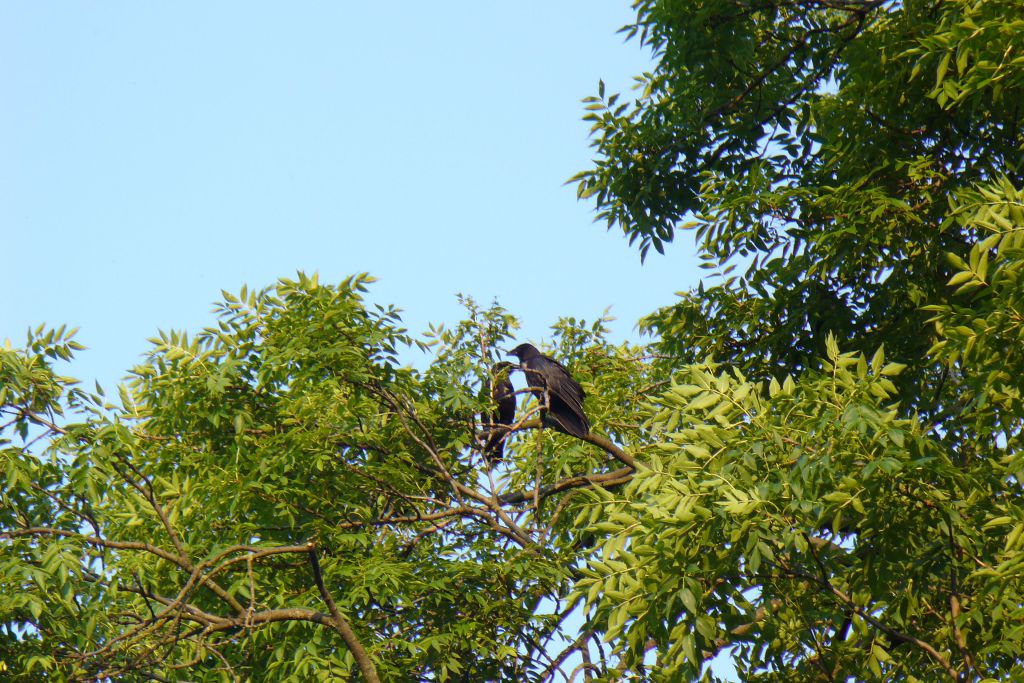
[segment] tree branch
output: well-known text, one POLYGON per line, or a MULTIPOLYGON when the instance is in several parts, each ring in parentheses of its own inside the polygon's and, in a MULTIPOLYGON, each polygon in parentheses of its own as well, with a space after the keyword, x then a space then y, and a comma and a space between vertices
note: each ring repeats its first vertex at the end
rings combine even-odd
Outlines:
POLYGON ((869 623, 895 641, 912 644, 922 650, 944 669, 953 680, 958 680, 958 675, 947 659, 930 644, 914 636, 899 631, 883 623, 868 610, 856 604, 854 600, 834 586, 829 580, 824 580, 788 566, 784 563, 773 564, 787 574, 822 586, 842 603, 869 623))
POLYGON ((498 503, 502 505, 517 505, 537 498, 542 500, 552 495, 568 490, 587 487, 600 486, 607 488, 624 484, 631 480, 635 470, 629 467, 625 467, 610 472, 595 474, 582 474, 567 478, 553 484, 542 487, 538 490, 528 490, 507 493, 497 497, 498 503))
POLYGON ((315 545, 309 542, 309 557, 315 581, 322 598, 327 605, 333 620, 333 627, 337 630, 352 653, 363 676, 370 683, 381 683, 372 660, 356 635, 350 624, 340 612, 325 585, 315 545))
MULTIPOLYGON (((596 446, 600 448, 612 456, 624 465, 634 470, 646 467, 641 463, 637 463, 635 459, 615 444, 605 437, 591 432, 584 437, 573 437, 596 446)), ((543 428, 543 423, 539 420, 531 420, 523 423, 518 429, 539 429, 543 428)))

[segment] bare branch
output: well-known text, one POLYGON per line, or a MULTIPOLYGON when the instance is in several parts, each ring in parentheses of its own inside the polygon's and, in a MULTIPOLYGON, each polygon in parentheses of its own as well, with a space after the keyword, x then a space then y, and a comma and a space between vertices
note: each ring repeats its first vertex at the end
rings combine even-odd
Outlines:
POLYGON ((78 539, 88 544, 106 548, 130 550, 140 550, 150 553, 184 569, 179 557, 163 549, 148 543, 129 541, 113 541, 94 536, 89 536, 76 532, 47 527, 27 527, 29 528, 10 530, 0 532, 0 539, 12 539, 21 537, 40 536, 53 536, 78 539))
MULTIPOLYGON (((635 459, 615 444, 605 437, 591 432, 579 439, 596 446, 600 448, 612 456, 626 466, 634 470, 646 467, 641 463, 637 463, 635 459)), ((519 429, 540 429, 544 427, 540 420, 529 420, 513 426, 512 430, 519 429)))
POLYGON ((532 500, 536 497, 542 500, 552 495, 568 490, 587 487, 600 486, 607 488, 625 484, 631 480, 635 472, 633 468, 625 467, 610 472, 595 474, 582 474, 567 478, 553 484, 543 487, 537 493, 533 490, 510 492, 497 497, 499 504, 504 505, 518 505, 532 500))

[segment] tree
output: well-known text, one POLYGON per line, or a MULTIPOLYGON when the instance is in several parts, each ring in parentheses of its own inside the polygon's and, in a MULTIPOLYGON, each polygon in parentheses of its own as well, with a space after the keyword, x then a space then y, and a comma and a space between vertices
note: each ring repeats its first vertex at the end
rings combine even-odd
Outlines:
MULTIPOLYGON (((572 492, 596 482, 622 481, 634 460, 603 435, 590 435, 585 442, 540 429, 538 405, 523 398, 507 460, 513 463, 491 475, 481 449, 488 430, 476 416, 490 413, 490 371, 515 322, 501 307, 482 308, 466 299, 468 319, 451 330, 437 329, 428 340, 414 340, 401 326, 395 309, 365 305, 362 295, 372 278, 357 275, 334 287, 302 275, 265 291, 223 295, 217 325, 196 335, 161 334, 114 404, 56 373, 54 360, 70 360, 78 347, 68 330, 34 330, 24 347, 0 350, 0 403, 4 488, 0 500, 0 539, 3 543, 0 658, 8 677, 66 680, 245 680, 550 680, 581 635, 564 623, 573 608, 563 603, 576 568, 570 523, 581 502, 572 492), (408 346, 429 352, 430 364, 420 372, 398 359, 408 346)), ((557 329, 558 353, 597 396, 587 407, 616 441, 635 441, 636 425, 617 425, 608 417, 630 409, 649 369, 635 348, 604 342, 604 320, 588 327, 568 319, 557 329)))
POLYGON ((708 283, 646 319, 673 385, 648 405, 645 437, 656 443, 646 468, 622 490, 596 504, 608 539, 576 588, 607 637, 620 644, 629 667, 654 658, 661 677, 696 678, 709 655, 729 646, 743 680, 1015 680, 1023 676, 1024 526, 1021 379, 1024 375, 1021 272, 1024 241, 1024 52, 1024 6, 1019 1, 663 2, 637 0, 637 23, 626 30, 654 49, 658 67, 638 79, 642 94, 632 103, 600 91, 588 104, 598 155, 594 168, 577 176, 579 195, 595 199, 600 217, 638 244, 642 258, 690 230, 712 276, 708 283))

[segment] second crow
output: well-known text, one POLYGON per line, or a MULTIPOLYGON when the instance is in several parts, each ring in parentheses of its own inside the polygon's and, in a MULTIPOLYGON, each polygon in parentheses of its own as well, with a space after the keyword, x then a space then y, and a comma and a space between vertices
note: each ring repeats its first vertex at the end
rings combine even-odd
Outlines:
POLYGON ((490 422, 486 443, 483 449, 483 454, 489 463, 498 462, 503 458, 504 445, 510 430, 501 427, 501 425, 510 426, 514 423, 516 406, 515 390, 509 378, 510 370, 514 367, 510 362, 499 362, 492 367, 491 388, 491 400, 495 409, 490 416, 490 422))

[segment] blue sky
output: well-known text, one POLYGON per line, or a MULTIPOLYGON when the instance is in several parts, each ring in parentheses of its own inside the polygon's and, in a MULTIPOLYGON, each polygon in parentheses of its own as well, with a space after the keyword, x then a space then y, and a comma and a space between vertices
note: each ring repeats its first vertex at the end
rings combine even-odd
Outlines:
POLYGON ((487 302, 495 297, 524 321, 523 336, 537 341, 561 314, 592 319, 611 305, 617 337, 631 336, 637 317, 673 300, 673 292, 695 284, 697 268, 687 243, 643 264, 621 236, 593 222, 593 206, 563 182, 592 158, 580 98, 595 93, 599 77, 613 90, 628 90, 632 76, 648 67, 649 54, 614 32, 632 17, 627 2, 425 3, 111 2, 13 2, 0 4, 0 238, 4 252, 5 295, 0 303, 0 336, 21 344, 25 329, 41 322, 81 326, 80 340, 90 347, 71 368, 74 375, 111 384, 136 362, 157 329, 198 329, 212 320, 209 311, 220 290, 266 286, 301 269, 331 281, 366 270, 379 278, 371 299, 400 306, 411 331, 459 320, 458 291, 487 302))

